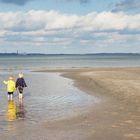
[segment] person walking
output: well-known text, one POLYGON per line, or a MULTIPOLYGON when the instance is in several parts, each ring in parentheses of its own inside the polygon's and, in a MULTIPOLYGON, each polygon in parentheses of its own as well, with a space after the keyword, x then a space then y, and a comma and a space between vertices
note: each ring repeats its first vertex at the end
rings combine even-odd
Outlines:
POLYGON ((6 83, 7 87, 8 99, 8 100, 12 100, 13 99, 13 95, 15 88, 15 83, 13 75, 11 75, 10 74, 9 79, 8 81, 3 80, 5 81, 3 81, 5 85, 6 83))
POLYGON ((23 77, 23 73, 19 73, 18 75, 19 77, 16 81, 16 89, 18 90, 19 94, 19 100, 22 100, 23 96, 23 91, 24 87, 27 87, 26 83, 23 77))

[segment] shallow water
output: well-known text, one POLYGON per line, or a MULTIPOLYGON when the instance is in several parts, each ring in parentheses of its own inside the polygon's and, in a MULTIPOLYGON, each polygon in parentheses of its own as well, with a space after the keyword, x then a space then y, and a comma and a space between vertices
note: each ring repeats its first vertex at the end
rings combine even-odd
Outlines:
MULTIPOLYGON (((61 77, 59 73, 35 73, 27 72, 25 75, 25 79, 27 83, 28 87, 24 90, 24 93, 23 104, 19 103, 18 98, 17 92, 14 93, 14 101, 12 102, 8 102, 7 100, 6 87, 4 84, 1 84, 0 100, 0 133, 9 133, 9 132, 13 134, 22 129, 28 128, 40 123, 65 119, 83 114, 84 113, 85 113, 99 101, 98 99, 83 92, 73 86, 73 81, 69 79, 62 77, 61 77)), ((2 73, 0 76, 1 76, 0 83, 5 79, 7 79, 8 75, 8 73, 2 73)))

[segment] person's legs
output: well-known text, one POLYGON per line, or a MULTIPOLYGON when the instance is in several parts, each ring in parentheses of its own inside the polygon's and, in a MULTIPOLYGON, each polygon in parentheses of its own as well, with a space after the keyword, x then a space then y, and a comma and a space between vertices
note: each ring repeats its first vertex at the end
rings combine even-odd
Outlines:
POLYGON ((11 100, 13 100, 13 94, 11 94, 10 97, 11 100))
POLYGON ((19 93, 19 100, 22 100, 23 96, 23 87, 18 87, 19 93))
POLYGON ((13 98, 13 92, 8 92, 8 100, 12 100, 13 98))
POLYGON ((19 99, 22 99, 23 97, 22 93, 19 93, 19 99))
POLYGON ((8 93, 7 97, 8 95, 8 102, 10 99, 10 94, 8 93))
POLYGON ((23 96, 20 92, 19 94, 19 102, 22 103, 23 97, 23 96))

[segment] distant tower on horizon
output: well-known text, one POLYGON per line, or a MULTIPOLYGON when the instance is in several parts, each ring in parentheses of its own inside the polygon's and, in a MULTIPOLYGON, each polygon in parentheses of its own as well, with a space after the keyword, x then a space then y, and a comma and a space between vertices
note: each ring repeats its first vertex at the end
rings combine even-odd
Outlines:
POLYGON ((17 51, 17 56, 19 53, 17 49, 17 51))

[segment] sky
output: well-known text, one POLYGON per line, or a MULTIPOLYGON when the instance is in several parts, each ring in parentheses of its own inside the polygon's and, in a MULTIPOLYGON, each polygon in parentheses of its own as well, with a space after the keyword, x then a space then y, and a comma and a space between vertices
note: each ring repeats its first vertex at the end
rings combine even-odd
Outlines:
POLYGON ((14 52, 25 53, 44 53, 48 54, 69 53, 81 53, 79 54, 88 53, 140 53, 140 0, 0 0, 0 53, 10 52, 14 52))

